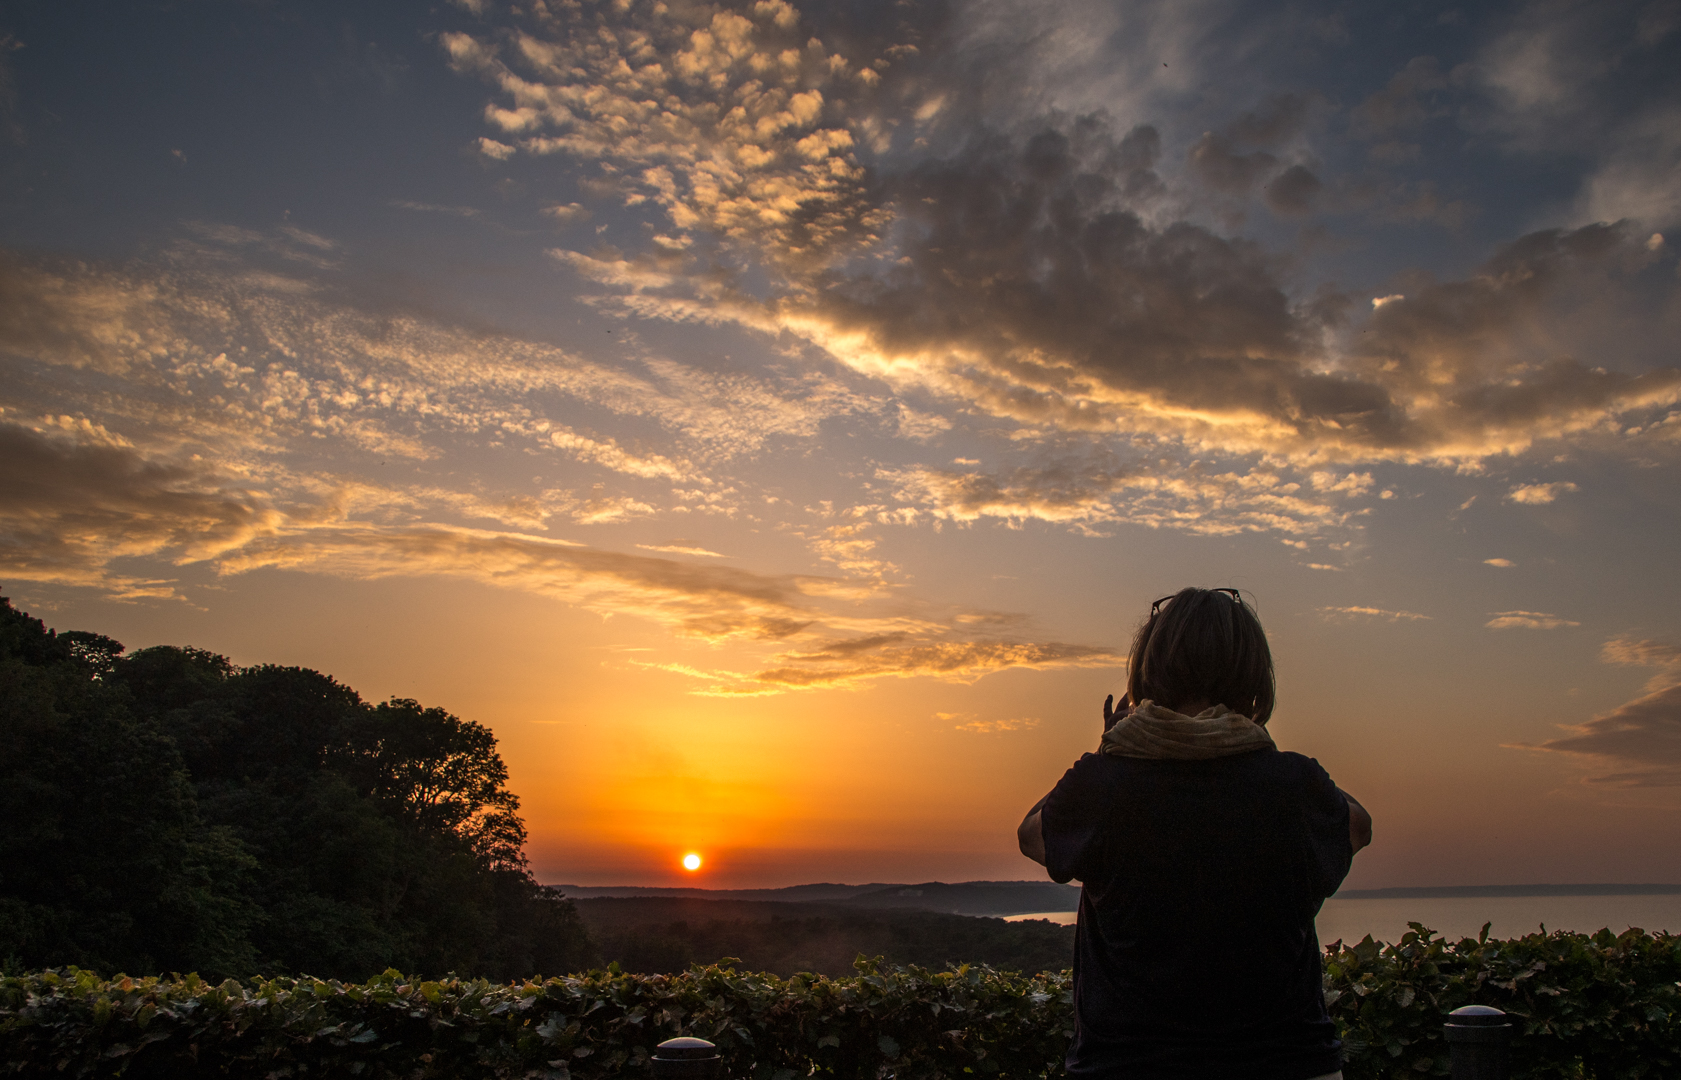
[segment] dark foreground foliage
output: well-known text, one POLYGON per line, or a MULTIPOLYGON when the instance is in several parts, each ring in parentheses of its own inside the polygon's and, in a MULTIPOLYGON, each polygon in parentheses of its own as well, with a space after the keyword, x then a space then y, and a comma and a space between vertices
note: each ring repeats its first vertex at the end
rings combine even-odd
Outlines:
POLYGON ((88 632, 56 633, 0 597, 0 970, 70 965, 101 971, 197 970, 216 977, 302 971, 359 980, 393 966, 439 973, 452 970, 505 979, 590 966, 596 956, 570 902, 530 878, 521 853, 525 833, 492 732, 483 726, 401 698, 373 706, 334 679, 309 669, 269 666, 238 668, 221 656, 190 648, 154 647, 126 655, 120 642, 88 632))
POLYGON ((969 968, 941 973, 860 965, 857 976, 837 981, 814 975, 785 979, 712 966, 676 976, 636 976, 606 972, 520 985, 496 985, 481 981, 411 982, 394 972, 363 985, 288 979, 213 987, 194 980, 101 982, 74 970, 0 980, 0 1067, 20 1076, 143 1077, 342 1075, 384 1077, 591 1077, 648 1075, 647 1060, 656 1043, 683 1032, 718 1043, 734 1077, 787 1080, 816 1071, 838 1077, 963 1075, 966 1070, 1012 1076, 1043 1076, 1059 1070, 1068 1037, 1069 989, 1065 975, 1026 976, 969 968))
MULTIPOLYGON (((361 985, 301 978, 209 985, 195 978, 102 981, 74 968, 0 979, 0 1073, 30 1077, 279 1077, 322 1075, 379 1078, 593 1078, 646 1076, 653 1046, 680 1033, 716 1041, 737 1080, 786 1080, 807 1075, 918 1080, 965 1076, 1056 1077, 1071 1032, 1072 986, 1067 972, 1027 976, 971 966, 938 973, 859 962, 853 977, 797 976, 787 979, 712 965, 675 976, 634 976, 613 971, 510 985, 465 980, 417 981, 392 972, 361 985)), ((1473 1002, 1511 1012, 1521 1031, 1513 1048, 1513 1076, 1527 1080, 1629 1080, 1681 1076, 1681 939, 1667 934, 1539 934, 1508 941, 1446 941, 1420 929, 1390 947, 1368 942, 1327 951, 1327 997, 1349 1049, 1348 1080, 1448 1075, 1440 1025, 1447 1010, 1473 1002)))
POLYGON ((1512 1014, 1519 1031, 1513 1045, 1513 1076, 1525 1080, 1596 1080, 1681 1077, 1681 937, 1632 929, 1618 936, 1605 929, 1594 935, 1554 932, 1507 940, 1475 939, 1448 942, 1417 923, 1397 944, 1381 945, 1368 938, 1355 946, 1328 947, 1325 962, 1326 1000, 1344 1038, 1347 1080, 1448 1075, 1448 1053, 1440 1031, 1443 1015, 1466 1004, 1490 1005, 1512 1014))

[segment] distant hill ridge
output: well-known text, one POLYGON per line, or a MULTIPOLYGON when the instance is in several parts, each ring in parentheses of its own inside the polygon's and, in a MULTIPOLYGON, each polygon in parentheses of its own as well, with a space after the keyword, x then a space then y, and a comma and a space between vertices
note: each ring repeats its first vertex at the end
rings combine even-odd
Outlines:
MULTIPOLYGON (((1079 887, 1043 881, 974 881, 970 882, 876 883, 858 884, 818 883, 771 889, 726 890, 627 886, 592 887, 564 884, 558 886, 566 896, 576 899, 615 898, 653 898, 813 903, 852 909, 910 909, 969 915, 996 916, 1078 910, 1079 887)), ((1547 884, 1428 886, 1341 890, 1333 898, 1347 900, 1371 899, 1644 895, 1681 895, 1681 883, 1608 884, 1547 884)))
POLYGON ((976 881, 972 882, 872 883, 857 885, 822 883, 771 889, 715 890, 696 888, 668 888, 627 886, 591 887, 563 884, 557 886, 566 896, 579 900, 649 898, 818 903, 833 907, 856 909, 912 909, 957 914, 994 916, 1076 910, 1079 896, 1078 887, 1043 881, 976 881))

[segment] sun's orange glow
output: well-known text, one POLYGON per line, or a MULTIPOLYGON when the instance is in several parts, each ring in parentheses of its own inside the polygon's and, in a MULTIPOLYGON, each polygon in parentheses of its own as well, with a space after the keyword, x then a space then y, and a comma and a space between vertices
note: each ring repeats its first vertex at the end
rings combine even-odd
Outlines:
POLYGON ((689 853, 684 856, 682 860, 682 864, 687 871, 697 871, 702 864, 702 859, 700 855, 695 853, 689 853))

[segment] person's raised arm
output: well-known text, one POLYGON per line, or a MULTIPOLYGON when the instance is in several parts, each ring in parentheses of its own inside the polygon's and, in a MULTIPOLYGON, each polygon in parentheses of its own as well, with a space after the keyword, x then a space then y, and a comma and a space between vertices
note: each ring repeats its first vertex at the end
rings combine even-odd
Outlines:
POLYGON ((1041 811, 1049 795, 1047 794, 1030 809, 1018 827, 1017 833, 1019 848, 1023 855, 1031 859, 1042 866, 1046 866, 1047 858, 1042 828, 1041 811))
POLYGON ((1357 852, 1372 843, 1372 816, 1355 798, 1339 788, 1339 792, 1347 802, 1350 812, 1350 838, 1353 850, 1357 852))
MULTIPOLYGON (((1017 828, 1018 846, 1023 855, 1043 866, 1047 866, 1047 857, 1044 839, 1041 812, 1050 794, 1046 794, 1030 809, 1017 828)), ((1122 693, 1118 709, 1113 695, 1106 696, 1102 710, 1104 734, 1132 710, 1129 695, 1122 693)))

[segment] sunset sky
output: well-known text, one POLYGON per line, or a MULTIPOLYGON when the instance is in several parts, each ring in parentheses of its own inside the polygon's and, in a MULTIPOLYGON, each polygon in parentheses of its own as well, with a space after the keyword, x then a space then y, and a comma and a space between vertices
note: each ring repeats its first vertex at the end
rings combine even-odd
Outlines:
POLYGON ((0 586, 48 625, 323 670, 374 700, 409 696, 494 728, 532 835, 527 855, 544 882, 731 886, 1039 877, 1013 839, 1018 818, 1096 738, 1131 635, 1152 600, 1188 584, 1243 588, 1269 630, 1279 675, 1275 739, 1318 760, 1377 820, 1349 886, 1681 880, 1681 4, 977 0, 967 3, 462 0, 446 3, 10 0, 0 12, 0 586))

